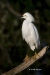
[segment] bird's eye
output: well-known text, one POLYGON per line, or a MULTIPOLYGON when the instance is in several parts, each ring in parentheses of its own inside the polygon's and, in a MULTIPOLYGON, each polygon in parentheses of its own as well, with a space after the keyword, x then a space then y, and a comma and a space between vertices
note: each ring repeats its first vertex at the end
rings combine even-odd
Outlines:
POLYGON ((24 16, 26 16, 25 14, 24 16))
POLYGON ((23 17, 28 17, 25 15, 23 15, 23 17))
POLYGON ((26 14, 23 15, 26 16, 26 14))

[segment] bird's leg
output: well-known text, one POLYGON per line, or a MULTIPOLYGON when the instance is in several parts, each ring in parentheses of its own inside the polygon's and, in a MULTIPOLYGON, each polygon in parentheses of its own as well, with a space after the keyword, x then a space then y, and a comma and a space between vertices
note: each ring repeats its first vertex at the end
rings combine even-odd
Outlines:
POLYGON ((26 61, 30 59, 30 58, 27 54, 23 61, 26 61))
POLYGON ((35 59, 36 61, 36 56, 37 54, 36 51, 34 57, 35 59))
POLYGON ((36 56, 38 55, 40 58, 40 54, 39 56, 36 52, 35 50, 35 54, 34 57, 36 61, 36 56))

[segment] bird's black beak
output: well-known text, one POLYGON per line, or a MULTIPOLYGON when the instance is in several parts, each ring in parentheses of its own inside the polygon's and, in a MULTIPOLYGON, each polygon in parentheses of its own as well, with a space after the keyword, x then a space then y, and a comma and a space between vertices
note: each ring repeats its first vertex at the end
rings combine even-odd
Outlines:
POLYGON ((18 16, 15 18, 19 19, 24 20, 23 16, 18 16))
POLYGON ((16 16, 17 19, 20 19, 22 17, 20 16, 16 16))
POLYGON ((22 15, 20 18, 21 20, 25 20, 22 15))

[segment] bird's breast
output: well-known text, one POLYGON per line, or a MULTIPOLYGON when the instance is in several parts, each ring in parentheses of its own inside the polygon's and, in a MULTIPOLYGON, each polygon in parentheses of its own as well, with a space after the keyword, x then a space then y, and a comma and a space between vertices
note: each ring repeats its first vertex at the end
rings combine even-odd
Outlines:
POLYGON ((22 33, 23 39, 27 39, 29 37, 30 33, 29 23, 26 21, 24 21, 22 25, 22 33))

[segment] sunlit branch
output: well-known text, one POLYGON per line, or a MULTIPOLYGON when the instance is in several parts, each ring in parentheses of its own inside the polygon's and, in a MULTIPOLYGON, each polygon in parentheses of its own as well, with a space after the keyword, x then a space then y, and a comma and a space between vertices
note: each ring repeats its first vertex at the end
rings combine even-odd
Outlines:
POLYGON ((30 59, 30 60, 25 61, 19 65, 7 72, 2 74, 3 75, 14 75, 22 71, 31 65, 36 61, 42 57, 46 52, 46 51, 48 48, 48 46, 44 47, 36 56, 36 60, 33 55, 30 59))

